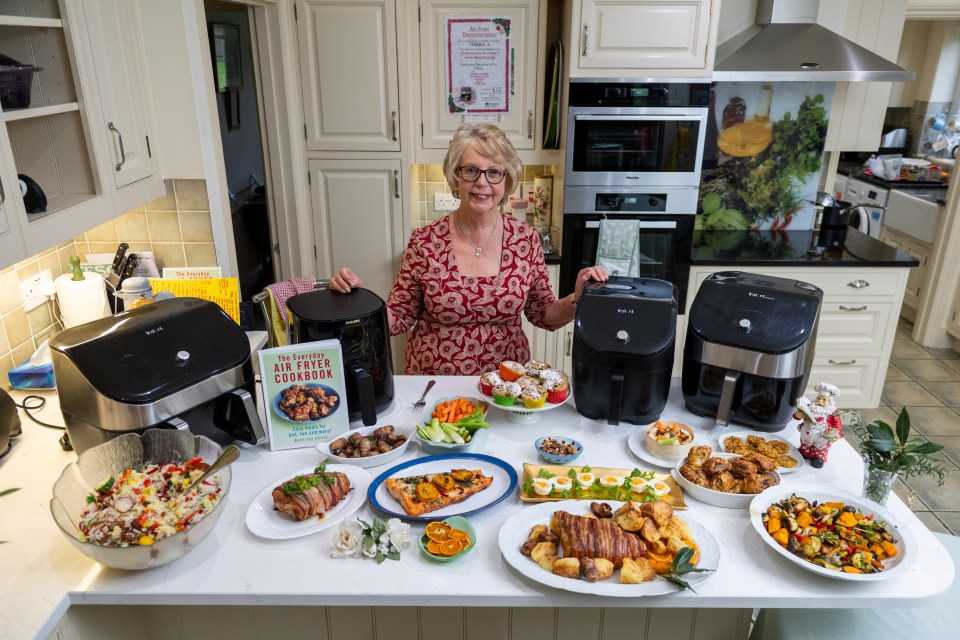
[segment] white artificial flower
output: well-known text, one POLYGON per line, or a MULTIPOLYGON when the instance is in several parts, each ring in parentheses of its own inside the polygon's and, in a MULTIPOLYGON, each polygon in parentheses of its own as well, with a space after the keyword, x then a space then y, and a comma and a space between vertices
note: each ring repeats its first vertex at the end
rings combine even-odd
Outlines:
POLYGON ((330 554, 334 557, 350 557, 355 556, 362 547, 363 533, 363 528, 361 524, 355 520, 345 520, 341 524, 337 533, 332 542, 333 549, 330 554))
POLYGON ((404 550, 410 548, 411 544, 410 535, 410 525, 406 523, 402 523, 398 518, 390 518, 386 524, 386 532, 391 544, 399 550, 404 550))
POLYGON ((378 550, 376 544, 372 544, 368 546, 362 546, 362 551, 363 555, 369 558, 375 558, 377 554, 378 550))

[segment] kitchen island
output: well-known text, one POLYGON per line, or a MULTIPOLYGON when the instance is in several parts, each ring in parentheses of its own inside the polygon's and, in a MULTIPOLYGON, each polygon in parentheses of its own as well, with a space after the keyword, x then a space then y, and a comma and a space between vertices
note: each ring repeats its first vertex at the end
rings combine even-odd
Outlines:
MULTIPOLYGON (((138 573, 104 569, 72 548, 55 525, 48 508, 52 483, 74 456, 59 449, 56 431, 44 429, 24 418, 24 434, 0 464, 0 487, 20 486, 19 492, 0 499, 0 557, 4 578, 0 587, 0 637, 8 638, 269 638, 481 638, 568 639, 628 637, 745 638, 753 607, 909 607, 927 604, 951 584, 955 570, 941 544, 895 495, 888 507, 904 524, 914 560, 899 579, 862 584, 820 577, 780 559, 752 529, 746 511, 712 507, 685 496, 689 509, 680 515, 701 524, 715 536, 721 550, 718 570, 692 592, 636 598, 597 597, 550 589, 515 572, 502 558, 497 538, 502 522, 527 507, 515 495, 469 518, 478 533, 476 549, 447 565, 425 559, 415 545, 396 562, 330 558, 331 530, 292 540, 263 540, 250 533, 245 525, 246 512, 257 494, 279 478, 320 462, 315 448, 271 452, 264 446, 243 446, 221 519, 209 537, 197 548, 169 565, 138 573)), ((627 448, 627 437, 637 426, 613 426, 580 417, 571 401, 525 426, 509 421, 504 409, 489 408, 490 428, 479 436, 473 451, 502 458, 521 473, 523 462, 537 462, 533 441, 547 434, 575 437, 585 448, 576 465, 650 469, 627 448)), ((832 448, 827 466, 817 471, 808 465, 784 477, 784 482, 813 482, 859 493, 863 465, 854 450, 842 440, 832 448)), ((409 407, 429 378, 398 376, 396 402, 377 423, 406 424, 414 420, 409 407)), ((724 429, 686 411, 676 379, 663 417, 688 422, 705 442, 715 446, 724 429)), ((475 377, 440 377, 428 399, 477 394, 475 377)), ((54 393, 40 419, 60 422, 54 393)), ((366 503, 356 514, 365 519, 384 516, 366 503)), ((413 442, 399 463, 423 454, 413 442)), ((792 427, 778 433, 797 444, 799 436, 792 427)), ((368 469, 374 478, 388 466, 368 469)), ((424 525, 413 523, 414 541, 424 525)))

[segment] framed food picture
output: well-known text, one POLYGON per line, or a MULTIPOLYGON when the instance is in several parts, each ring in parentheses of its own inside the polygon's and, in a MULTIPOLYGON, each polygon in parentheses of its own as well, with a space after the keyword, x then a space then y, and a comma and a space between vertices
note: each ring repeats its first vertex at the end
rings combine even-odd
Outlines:
POLYGON ((350 428, 341 347, 339 340, 320 341, 261 350, 259 356, 263 400, 271 451, 311 446, 331 440, 350 428))

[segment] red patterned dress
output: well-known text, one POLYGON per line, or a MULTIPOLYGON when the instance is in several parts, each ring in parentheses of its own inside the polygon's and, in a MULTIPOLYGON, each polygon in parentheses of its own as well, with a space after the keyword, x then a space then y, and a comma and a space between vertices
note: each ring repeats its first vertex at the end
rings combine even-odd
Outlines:
POLYGON ((405 373, 413 375, 475 375, 495 369, 500 361, 509 359, 523 363, 530 359, 529 343, 521 325, 521 311, 534 326, 545 328, 543 321, 546 310, 556 300, 550 288, 541 243, 533 227, 501 213, 503 225, 503 241, 499 276, 461 276, 454 255, 449 215, 411 233, 397 280, 388 298, 387 305, 393 316, 390 334, 397 335, 412 329, 405 349, 405 373))

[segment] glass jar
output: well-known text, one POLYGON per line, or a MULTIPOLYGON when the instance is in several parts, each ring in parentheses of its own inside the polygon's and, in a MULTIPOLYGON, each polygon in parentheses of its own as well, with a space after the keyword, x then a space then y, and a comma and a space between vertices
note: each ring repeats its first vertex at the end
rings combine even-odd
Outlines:
POLYGON ((871 469, 871 460, 869 456, 864 456, 864 466, 863 485, 862 496, 885 507, 893 486, 898 476, 897 472, 878 469, 871 469))

